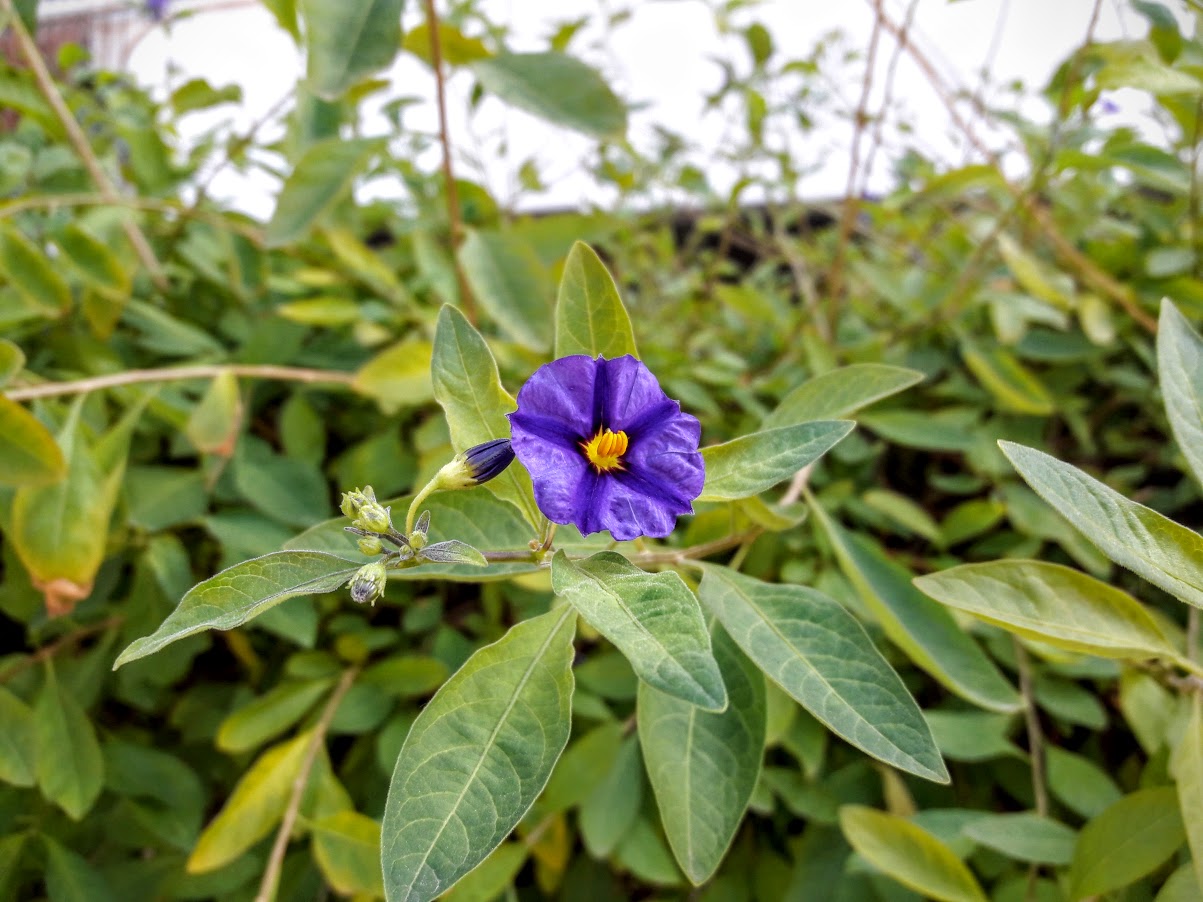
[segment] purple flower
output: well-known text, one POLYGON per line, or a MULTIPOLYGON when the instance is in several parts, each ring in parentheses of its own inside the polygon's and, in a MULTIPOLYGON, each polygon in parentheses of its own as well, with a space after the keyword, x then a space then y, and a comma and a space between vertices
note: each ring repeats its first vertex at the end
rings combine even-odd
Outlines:
POLYGON ((146 0, 145 9, 152 19, 157 22, 162 21, 166 16, 169 0, 146 0))
POLYGON ((513 451, 531 474, 537 505, 550 520, 560 524, 573 523, 584 535, 608 529, 615 540, 624 541, 640 536, 661 537, 672 532, 677 515, 692 513, 692 501, 702 492, 705 465, 698 449, 700 425, 696 418, 681 411, 679 403, 667 397, 645 365, 629 355, 610 360, 577 355, 555 360, 536 371, 518 393, 518 409, 510 415, 513 451))

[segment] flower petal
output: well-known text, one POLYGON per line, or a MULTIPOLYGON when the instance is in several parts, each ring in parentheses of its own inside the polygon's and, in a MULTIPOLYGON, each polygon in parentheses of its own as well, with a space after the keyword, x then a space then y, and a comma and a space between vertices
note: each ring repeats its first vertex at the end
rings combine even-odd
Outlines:
POLYGON ((583 355, 575 355, 556 360, 539 368, 524 384, 517 397, 518 410, 510 415, 511 423, 525 422, 528 429, 543 423, 542 432, 552 432, 557 423, 563 435, 572 435, 577 441, 589 438, 595 430, 592 405, 597 367, 597 361, 583 355))

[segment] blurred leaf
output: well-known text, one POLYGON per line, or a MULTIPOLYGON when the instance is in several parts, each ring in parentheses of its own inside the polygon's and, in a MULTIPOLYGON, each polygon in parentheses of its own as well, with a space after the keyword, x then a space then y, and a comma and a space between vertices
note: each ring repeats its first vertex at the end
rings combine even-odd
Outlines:
POLYGON ((906 532, 921 536, 934 544, 939 545, 942 539, 940 528, 922 506, 904 495, 888 489, 875 488, 865 491, 861 497, 863 502, 869 507, 885 516, 903 528, 906 532))
POLYGON ((979 416, 977 411, 964 408, 948 408, 941 410, 929 411, 907 410, 886 410, 858 416, 858 422, 889 441, 907 447, 933 451, 964 452, 972 449, 977 442, 977 423, 979 416))
POLYGON ((1196 880, 1203 887, 1203 697, 1194 692, 1191 699, 1191 714, 1172 758, 1172 771, 1177 782, 1178 803, 1191 854, 1196 880))
POLYGON ((21 372, 25 365, 26 360, 25 355, 18 344, 4 338, 0 338, 0 387, 7 385, 13 378, 21 372))
POLYGON ((1163 885, 1153 902, 1194 902, 1203 896, 1203 884, 1199 883, 1191 866, 1187 864, 1178 868, 1163 885))
POLYGON ((49 836, 43 834, 42 839, 46 852, 45 885, 50 902, 116 902, 117 898, 101 874, 84 858, 74 851, 63 846, 49 836))
POLYGON ((925 716, 942 755, 951 760, 965 762, 979 762, 1004 757, 1023 757, 1023 753, 1008 738, 1014 719, 1006 715, 974 710, 927 710, 925 716))
POLYGON ((1008 351, 1000 347, 982 348, 964 338, 961 343, 961 354, 966 366, 984 388, 993 396, 1002 409, 1021 414, 1040 416, 1047 416, 1054 412, 1054 402, 1046 387, 1008 351))
POLYGON ((1037 561, 1009 560, 963 565, 917 578, 914 585, 934 599, 1029 639, 1035 639, 1074 651, 1124 659, 1179 658, 1178 652, 1166 638, 1151 615, 1136 599, 1094 578, 1065 566, 1037 561))
POLYGON ((802 586, 769 584, 714 565, 706 565, 698 596, 752 661, 833 732, 868 754, 902 770, 938 782, 948 782, 948 775, 921 712, 901 681, 870 640, 861 625, 839 603, 814 590, 802 586))
POLYGON ((262 0, 263 4, 272 13, 280 27, 291 35, 294 40, 299 43, 301 38, 297 17, 297 0, 262 0))
POLYGON ((568 738, 573 680, 571 668, 575 615, 568 606, 514 625, 502 639, 477 651, 439 691, 414 722, 393 772, 384 818, 382 859, 387 896, 422 902, 434 899, 487 857, 511 831, 540 794, 568 738), (477 737, 471 744, 463 744, 464 736, 477 737), (455 820, 455 830, 446 829, 455 820))
MULTIPOLYGON (((438 36, 441 57, 445 64, 453 67, 465 65, 490 57, 492 53, 479 38, 465 36, 458 28, 444 21, 438 21, 438 36)), ((432 67, 431 34, 429 22, 423 22, 406 33, 402 46, 404 50, 416 56, 428 65, 432 67)))
POLYGON ((32 710, 19 698, 0 685, 0 781, 14 786, 29 787, 35 784, 37 756, 36 752, 34 718, 32 710))
POLYGON ((1062 516, 1113 561, 1129 569, 1185 602, 1203 607, 1203 538, 1156 512, 1128 499, 1074 467, 1039 451, 1009 442, 999 442, 1000 447, 1026 481, 1062 516))
POLYGON ((723 713, 709 713, 641 682, 637 708, 639 740, 667 838, 680 867, 695 886, 703 884, 716 872, 739 827, 760 773, 765 737, 765 686, 764 677, 720 627, 713 634, 713 648, 730 701, 723 713))
POLYGON ((535 815, 540 821, 551 815, 561 813, 579 805, 604 781, 613 765, 623 739, 623 725, 616 720, 603 723, 573 741, 561 757, 534 809, 535 815))
POLYGON ((263 695, 236 709, 222 721, 215 738, 215 745, 224 752, 233 753, 250 751, 296 724, 332 687, 332 679, 281 683, 263 695))
POLYGON ((1076 833, 1064 824, 1033 812, 1021 812, 1008 814, 989 815, 975 819, 963 828, 965 835, 982 845, 1018 861, 1042 864, 1065 865, 1071 861, 1076 840, 1076 833))
POLYGON ((995 711, 1008 712, 1019 710, 1021 703, 1019 695, 975 642, 946 610, 928 599, 912 585, 913 574, 860 536, 850 533, 832 519, 817 502, 811 505, 834 550, 840 567, 889 638, 916 664, 953 692, 980 707, 995 711))
POLYGON ((35 245, 19 231, 10 225, 2 224, 0 228, 0 274, 26 301, 29 305, 45 316, 57 316, 70 310, 72 302, 71 292, 67 283, 51 263, 42 249, 35 245))
POLYGON ((349 229, 338 227, 328 227, 322 230, 322 237, 338 259, 358 280, 385 299, 398 306, 409 304, 409 296, 396 274, 384 261, 349 229))
POLYGON ((237 378, 230 370, 223 370, 210 383, 201 399, 193 409, 184 428, 185 435, 200 452, 225 457, 233 456, 243 419, 243 405, 237 378))
POLYGON ((338 893, 348 895, 360 893, 378 897, 384 894, 383 880, 380 857, 381 833, 380 825, 375 819, 347 809, 320 819, 312 823, 314 857, 327 883, 338 893))
MULTIPOLYGON (((517 409, 517 405, 501 384, 495 361, 485 341, 458 310, 444 305, 439 315, 431 367, 434 395, 446 415, 454 447, 458 453, 483 442, 510 435, 510 428, 507 414, 517 409)), ((516 505, 534 529, 543 522, 543 516, 535 503, 529 475, 518 461, 514 461, 505 471, 485 485, 497 496, 516 505)))
POLYGON ((376 355, 356 372, 352 386, 354 390, 375 400, 387 416, 404 408, 421 406, 434 398, 431 376, 433 345, 429 341, 410 338, 393 345, 376 355))
POLYGON ((128 296, 132 286, 133 274, 124 268, 118 259, 103 242, 76 224, 69 224, 55 236, 55 242, 68 262, 88 285, 111 299, 122 301, 128 296))
POLYGON ((461 879, 446 893, 440 897, 443 902, 493 902, 506 891, 526 861, 530 851, 525 842, 503 842, 481 863, 461 879))
POLYGON ((705 483, 699 501, 732 500, 756 495, 793 476, 799 470, 817 460, 852 431, 855 424, 848 421, 816 421, 753 433, 716 446, 705 448, 702 452, 705 463, 705 483))
POLYGON ((987 897, 970 871, 945 844, 921 828, 900 817, 859 805, 848 805, 840 809, 840 826, 852 847, 875 867, 926 897, 944 902, 987 902, 987 897))
POLYGON ((1109 774, 1091 759, 1068 751, 1051 744, 1047 750, 1047 763, 1049 787, 1052 794, 1056 799, 1084 818, 1093 817, 1121 797, 1121 792, 1109 774))
POLYGON ((999 251, 1021 287, 1030 294, 1048 302, 1061 309, 1068 309, 1073 306, 1072 283, 1067 277, 1050 270, 1048 265, 1022 247, 1008 235, 1004 233, 998 236, 999 251))
POLYGON ((33 708, 37 780, 43 795, 67 813, 72 820, 80 820, 92 807, 102 791, 104 776, 104 763, 93 726, 75 698, 63 689, 52 665, 45 668, 46 678, 33 708))
POLYGON ((329 510, 329 489, 321 470, 314 464, 275 453, 264 441, 255 436, 245 435, 239 443, 232 469, 235 485, 244 498, 253 506, 271 519, 290 526, 307 527, 320 520, 329 510))
POLYGON ((577 354, 612 359, 626 355, 639 357, 630 319, 613 278, 594 250, 586 244, 578 240, 573 246, 564 265, 555 308, 555 358, 577 354))
POLYGON ((67 472, 67 463, 55 439, 43 425, 21 405, 0 394, 0 484, 18 487, 33 487, 54 483, 64 478, 67 472))
POLYGON ((1203 340, 1168 298, 1162 301, 1157 340, 1157 356, 1160 385, 1167 415, 1177 443, 1198 483, 1203 485, 1203 340))
MULTIPOLYGON (((379 141, 372 139, 345 140, 340 138, 331 138, 313 144, 306 150, 284 182, 274 211, 265 231, 265 243, 270 248, 281 247, 304 238, 317 222, 349 191, 354 180, 371 155, 380 148, 379 141)), ((310 0, 332 9, 338 8, 343 0, 310 0)), ((395 2, 400 0, 352 0, 357 4, 395 2)))
POLYGON ((818 375, 790 391, 764 420, 762 428, 766 430, 810 421, 848 417, 863 407, 904 390, 923 380, 923 374, 913 370, 879 364, 854 364, 818 375))
POLYGON ((590 624, 624 653, 638 676, 645 682, 664 693, 709 711, 721 711, 727 706, 727 697, 698 601, 676 572, 647 573, 629 562, 623 555, 603 551, 574 564, 561 548, 552 560, 552 586, 557 595, 568 600, 590 624))
POLYGON ((295 779, 302 765, 312 733, 307 731, 283 743, 273 746, 260 755, 239 780, 220 811, 203 830, 186 863, 188 873, 198 874, 218 869, 233 861, 269 833, 283 815, 295 779))
POLYGON ((613 758, 609 772, 584 801, 580 809, 578 822, 582 840, 591 855, 598 858, 607 858, 628 832, 638 815, 643 797, 643 767, 639 744, 635 736, 627 738, 613 758))
POLYGON ((319 551, 281 551, 243 562, 225 570, 193 587, 181 600, 178 606, 152 635, 135 641, 119 655, 114 664, 115 669, 126 663, 154 653, 174 641, 208 629, 229 630, 250 620, 269 608, 297 595, 318 594, 335 590, 346 584, 359 565, 351 561, 319 551))
POLYGON ((1139 790, 1123 797, 1085 825, 1079 836, 1069 873, 1068 897, 1071 902, 1109 892, 1132 883, 1164 864, 1184 842, 1185 836, 1176 793, 1172 786, 1139 790))
POLYGON ((528 245, 507 232, 477 230, 470 230, 458 253, 462 268, 474 296, 503 333, 524 346, 536 351, 546 350, 551 344, 549 289, 540 263, 528 245))
POLYGON ((413 655, 397 655, 375 663, 364 670, 359 682, 378 686, 391 695, 405 699, 425 696, 435 691, 449 676, 447 665, 435 658, 413 655))
POLYGON ((555 124, 599 138, 620 138, 627 129, 626 107, 596 71, 574 57, 554 52, 504 53, 472 63, 471 69, 485 91, 494 94, 507 103, 555 124))
POLYGON ((372 74, 389 66, 400 47, 402 38, 400 22, 405 0, 299 0, 299 10, 305 21, 304 33, 307 45, 307 78, 309 86, 318 97, 330 101, 337 100, 349 89, 372 74))
POLYGON ((1146 91, 1155 95, 1189 94, 1196 95, 1203 91, 1203 81, 1195 75, 1162 63, 1152 43, 1133 40, 1091 45, 1091 52, 1102 60, 1103 64, 1094 75, 1099 88, 1107 90, 1130 88, 1146 91))

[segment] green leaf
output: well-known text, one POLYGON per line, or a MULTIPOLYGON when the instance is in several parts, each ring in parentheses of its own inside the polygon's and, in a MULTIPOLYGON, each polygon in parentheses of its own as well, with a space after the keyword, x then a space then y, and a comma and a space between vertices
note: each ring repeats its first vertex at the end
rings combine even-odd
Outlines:
POLYGON ((816 421, 758 432, 702 450, 706 473, 700 501, 734 500, 755 495, 791 477, 799 470, 815 461, 846 436, 856 425, 849 421, 816 421))
MULTIPOLYGON (((341 138, 332 138, 315 143, 307 149, 285 181, 271 219, 265 229, 264 241, 269 248, 281 247, 304 238, 314 226, 350 189, 354 179, 367 161, 380 147, 379 141, 372 139, 345 140, 341 138)), ((331 0, 321 0, 327 5, 336 6, 331 0)))
POLYGON ((1093 817, 1121 797, 1121 792, 1110 775, 1091 759, 1051 745, 1047 750, 1047 766, 1050 791, 1056 799, 1079 815, 1085 818, 1093 817))
POLYGON ((1203 484, 1203 340, 1168 298, 1162 301, 1157 338, 1157 354, 1160 385, 1167 415, 1176 440, 1198 483, 1203 484))
POLYGON ((1152 872, 1166 862, 1184 842, 1185 834, 1175 789, 1168 786, 1136 791, 1123 797, 1085 825, 1079 836, 1069 873, 1069 897, 1070 902, 1103 894, 1127 885, 1152 872))
POLYGON ((993 711, 1008 712, 1019 710, 1022 703, 1018 694, 990 659, 945 609, 929 600, 911 584, 913 574, 861 537, 850 533, 832 519, 818 503, 810 505, 833 547, 840 567, 889 638, 916 664, 953 692, 976 705, 993 711))
POLYGON ((6 689, 0 686, 0 782, 22 787, 33 786, 35 782, 37 758, 35 740, 34 715, 29 706, 6 689))
POLYGON ((5 338, 0 338, 0 388, 10 382, 12 378, 19 374, 25 366, 26 357, 19 345, 5 338))
POLYGON ((863 407, 908 388, 923 380, 923 374, 917 371, 880 364, 855 364, 818 375, 789 392, 765 419, 762 428, 766 430, 810 421, 848 417, 863 407))
POLYGON ((1004 233, 999 235, 997 241, 1000 252, 1019 285, 1029 294, 1046 301, 1060 309, 1068 309, 1073 306, 1072 283, 1065 277, 1049 268, 1048 264, 1027 251, 1008 235, 1004 233))
POLYGON ((456 883, 454 887, 441 897, 442 902, 493 902, 500 897, 512 883, 531 852, 525 842, 503 842, 481 863, 456 883))
POLYGON ((409 338, 391 346, 373 357, 356 372, 352 386, 354 390, 375 400, 385 414, 391 415, 404 408, 424 405, 434 398, 431 376, 432 344, 426 340, 409 338))
POLYGON ((1055 408, 1053 399, 1045 386, 1008 351, 1000 347, 982 348, 967 340, 962 340, 961 354, 966 366, 979 382, 997 401, 1001 409, 1020 414, 1043 416, 1051 415, 1055 408))
MULTIPOLYGON (((439 315, 431 367, 434 395, 446 415, 454 448, 458 453, 483 442, 510 435, 510 428, 507 414, 517 409, 517 405, 501 384, 495 360, 485 341, 457 309, 445 305, 439 315)), ((529 475, 519 461, 514 461, 504 472, 485 484, 495 495, 516 505, 534 529, 544 520, 535 502, 529 475)))
POLYGON ((1196 692, 1191 698, 1191 715, 1174 753, 1171 765, 1177 784, 1178 802, 1189 846, 1196 879, 1203 887, 1203 697, 1196 692))
POLYGON ((43 795, 77 821, 89 811, 100 795, 104 778, 104 763, 94 729, 87 716, 74 697, 63 689, 52 666, 47 666, 45 682, 33 709, 37 780, 43 795))
POLYGON ((378 686, 391 695, 405 699, 425 696, 435 691, 448 677, 448 666, 442 661, 433 657, 410 655, 397 655, 378 662, 365 669, 359 682, 378 686))
POLYGON ((360 565, 344 558, 318 551, 280 551, 246 561, 229 568, 195 586, 183 597, 178 606, 152 635, 134 641, 115 659, 114 668, 154 653, 174 641, 208 629, 228 630, 243 624, 276 605, 292 597, 333 591, 346 584, 360 565))
POLYGON ((327 883, 338 893, 349 896, 359 893, 378 897, 384 894, 383 879, 380 862, 381 826, 376 820, 354 811, 346 810, 322 818, 312 823, 314 857, 327 883))
POLYGON ((1160 629, 1153 617, 1137 600, 1118 589, 1068 567, 1040 561, 1004 560, 984 563, 962 565, 915 579, 915 586, 937 601, 1027 638, 1035 639, 1070 650, 1120 659, 1179 658, 1179 654, 1160 629))
POLYGON ((405 0, 299 0, 299 10, 306 24, 304 32, 307 45, 307 79, 309 88, 320 98, 330 101, 337 100, 350 88, 372 74, 389 66, 400 48, 402 37, 400 22, 405 0))
POLYGON ((465 277, 473 294, 502 332, 515 341, 534 351, 545 351, 550 345, 550 323, 549 289, 539 260, 527 244, 508 232, 480 230, 470 230, 458 253, 465 277))
POLYGON ((43 425, 21 405, 0 394, 0 484, 21 487, 41 486, 59 481, 67 474, 67 463, 55 439, 43 425))
POLYGON ((72 302, 71 292, 67 283, 51 263, 43 251, 12 226, 2 225, 0 229, 0 274, 30 306, 47 316, 56 316, 69 310, 72 302))
POLYGON ((615 552, 600 552, 576 564, 560 549, 552 560, 552 586, 556 594, 568 600, 583 615, 587 622, 623 652, 640 679, 664 693, 709 711, 721 711, 727 706, 727 696, 698 602, 679 575, 671 570, 653 574, 643 571, 615 552))
POLYGON ((922 828, 898 816, 859 805, 847 805, 840 809, 839 817, 841 829, 855 851, 881 871, 926 897, 944 902, 987 902, 987 897, 971 872, 949 847, 922 828))
POLYGON ((628 833, 640 813, 643 795, 643 768, 638 739, 632 735, 626 739, 615 756, 609 773, 594 789, 581 806, 578 821, 582 840, 591 855, 599 859, 608 857, 628 833))
POLYGON ((51 902, 115 902, 116 897, 100 873, 82 856, 60 844, 49 836, 43 835, 42 840, 46 850, 46 864, 45 877, 46 891, 51 902))
POLYGON ((1030 448, 1009 442, 999 442, 999 446, 1031 487, 1108 557, 1185 602, 1203 607, 1203 537, 1148 508, 1128 499, 1069 464, 1030 448))
POLYGON ((1018 861, 1041 864, 1062 865, 1069 864, 1073 856, 1076 834, 1072 829, 1057 821, 1033 812, 989 815, 977 818, 963 827, 962 832, 977 843, 1018 861))
POLYGON ((186 867, 189 873, 196 874, 213 871, 233 861, 269 833, 283 815, 295 779, 302 765, 313 732, 308 731, 263 752, 240 778, 220 811, 202 832, 188 859, 186 867))
MULTIPOLYGON (((479 38, 469 37, 453 25, 439 20, 437 29, 441 58, 447 66, 460 66, 490 57, 492 53, 479 38)), ((407 31, 402 45, 404 50, 415 55, 428 65, 433 67, 431 48, 431 32, 429 23, 424 22, 407 31)))
POLYGON ((575 614, 566 606, 513 626, 502 639, 475 652, 421 712, 412 727, 395 765, 384 815, 382 857, 386 894, 390 902, 424 902, 435 898, 481 862, 501 843, 539 796, 568 739, 573 684, 572 663, 575 614))
POLYGON ((876 488, 865 491, 861 497, 865 505, 883 515, 901 527, 905 532, 921 536, 937 546, 942 542, 941 529, 922 506, 903 494, 887 489, 876 488))
POLYGON ((577 241, 573 246, 564 265, 555 308, 555 358, 581 354, 592 358, 603 357, 611 359, 627 355, 639 357, 630 319, 613 278, 594 250, 583 242, 577 241))
POLYGON ((580 805, 607 777, 623 741, 624 726, 618 720, 604 722, 573 741, 559 761, 543 793, 539 798, 533 811, 533 817, 538 821, 580 805))
POLYGON ((574 57, 554 52, 506 53, 472 63, 471 69, 483 88, 511 105, 556 124, 600 138, 619 138, 625 133, 627 125, 625 106, 596 71, 574 57))
POLYGON ((714 565, 706 565, 699 592, 702 602, 718 617, 724 628, 759 668, 836 734, 868 754, 905 771, 940 783, 949 779, 923 715, 901 681, 854 618, 839 603, 808 587, 765 583, 714 565))
POLYGON ((282 683, 265 694, 238 708, 225 718, 219 726, 215 739, 216 746, 223 751, 234 754, 251 750, 288 729, 300 720, 331 689, 332 679, 282 683))
POLYGON ((132 273, 124 268, 106 244, 76 224, 69 224, 53 238, 68 262, 89 286, 111 299, 121 301, 128 297, 132 283, 132 273))
POLYGON ((229 457, 233 455, 243 420, 244 408, 237 378, 230 370, 223 370, 210 383, 201 399, 193 409, 184 428, 184 433, 196 449, 203 453, 229 457))
POLYGON ((723 713, 710 713, 641 682, 638 700, 638 736, 669 844, 679 865, 694 886, 703 884, 714 874, 730 846, 758 780, 764 748, 766 707, 764 677, 719 626, 713 636, 714 653, 731 702, 723 713))

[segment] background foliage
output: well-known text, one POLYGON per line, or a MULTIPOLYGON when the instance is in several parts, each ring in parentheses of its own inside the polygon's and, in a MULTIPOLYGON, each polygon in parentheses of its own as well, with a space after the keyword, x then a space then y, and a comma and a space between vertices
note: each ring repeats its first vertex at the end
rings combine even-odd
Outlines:
MULTIPOLYGON (((705 446, 822 420, 855 419, 858 427, 813 467, 772 470, 773 448, 708 451, 709 490, 671 544, 621 550, 656 571, 684 551, 709 560, 697 591, 737 641, 742 586, 772 584, 772 603, 794 610, 819 589, 858 619, 920 705, 952 779, 944 786, 885 767, 840 740, 719 637, 714 651, 736 708, 764 719, 760 773, 744 773, 751 802, 714 877, 681 847, 671 768, 657 768, 655 747, 679 736, 680 702, 641 685, 623 654, 583 624, 578 633, 568 748, 529 814, 450 897, 956 900, 1199 899, 1203 856, 1203 725, 1197 676, 1201 541, 1189 529, 1199 514, 1201 356, 1189 324, 1203 316, 1197 171, 1203 45, 1159 3, 1132 2, 1151 28, 1143 39, 1082 45, 1035 94, 1038 116, 998 94, 973 108, 1028 165, 1016 181, 963 118, 969 165, 899 153, 895 190, 871 203, 858 199, 856 167, 843 203, 815 209, 796 194, 806 164, 773 140, 779 128, 812 135, 834 118, 852 121, 862 160, 909 145, 904 122, 829 90, 832 79, 862 77, 863 60, 841 56, 836 38, 802 55, 739 1, 712 4, 721 25, 744 39, 713 102, 738 124, 726 153, 744 178, 719 197, 678 134, 649 156, 625 142, 626 106, 574 53, 574 26, 560 27, 539 54, 508 51, 506 29, 467 2, 401 35, 401 1, 266 3, 306 50, 308 65, 277 141, 219 126, 185 149, 176 136, 188 116, 238 100, 238 89, 189 81, 160 103, 120 74, 95 71, 76 53, 0 71, 0 97, 20 118, 0 139, 0 528, 4 532, 0 625, 0 896, 57 900, 380 897, 380 822, 395 760, 423 705, 475 651, 501 638, 562 631, 549 616, 553 574, 525 564, 405 572, 375 608, 354 607, 344 591, 313 592, 272 607, 243 629, 193 633, 112 672, 119 651, 156 631, 196 581, 287 544, 360 560, 330 518, 338 491, 371 483, 382 498, 415 492, 458 449, 505 433, 508 397, 542 361, 580 338, 552 304, 596 315, 625 352, 625 314, 576 240, 597 246, 616 279, 642 360, 703 424, 705 446), (398 51, 433 62, 435 35, 445 68, 505 102, 594 139, 590 168, 621 199, 614 209, 533 217, 510 214, 478 183, 443 178, 436 135, 413 132, 395 105, 388 134, 363 134, 357 113, 398 51), (266 224, 223 210, 205 191, 213 166, 264 167, 283 177, 275 211, 266 224), (1161 130, 1154 141, 1097 114, 1115 88, 1147 92, 1161 130), (352 189, 370 176, 401 179, 409 198, 398 204, 360 202, 352 189), (484 392, 484 419, 456 415, 465 392, 484 392), (455 337, 456 360, 439 354, 439 330, 455 337)), ((513 470, 495 486, 431 500, 436 528, 483 549, 521 551, 537 519, 513 470)), ((715 720, 715 747, 734 747, 761 732, 715 720)), ((876 30, 905 31, 879 10, 876 30)))

